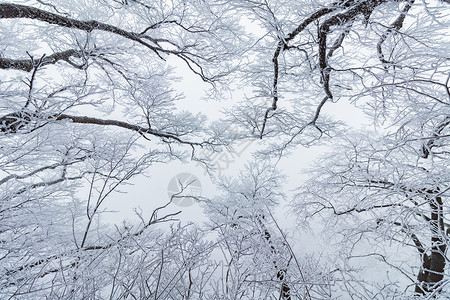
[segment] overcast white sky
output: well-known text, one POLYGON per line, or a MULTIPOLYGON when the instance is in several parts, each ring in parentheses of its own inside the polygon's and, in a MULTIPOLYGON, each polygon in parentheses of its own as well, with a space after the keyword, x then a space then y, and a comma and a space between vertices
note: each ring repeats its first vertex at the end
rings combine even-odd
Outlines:
MULTIPOLYGON (((131 180, 132 184, 121 189, 124 193, 115 195, 105 206, 118 213, 103 215, 104 221, 115 223, 125 218, 131 221, 137 220, 134 212, 136 208, 146 216, 150 216, 154 208, 165 204, 169 200, 168 185, 171 179, 178 174, 187 172, 196 176, 199 180, 202 187, 202 196, 209 198, 218 193, 212 180, 199 163, 195 162, 183 163, 176 161, 169 164, 159 164, 152 166, 149 172, 152 177, 139 176, 131 180)), ((174 87, 185 95, 185 99, 179 103, 179 108, 206 114, 210 121, 221 117, 220 110, 224 107, 229 107, 243 99, 244 95, 242 91, 235 91, 226 98, 221 101, 205 99, 207 86, 200 78, 192 74, 184 64, 174 59, 169 59, 170 64, 175 67, 182 80, 174 87)), ((285 191, 289 199, 293 191, 307 177, 302 174, 303 169, 308 167, 327 148, 318 146, 309 148, 299 147, 288 156, 280 160, 278 164, 279 169, 286 175, 285 191)), ((228 153, 216 154, 216 167, 221 170, 214 175, 225 175, 230 176, 237 175, 246 163, 252 159, 252 154, 258 147, 259 140, 254 140, 249 146, 247 141, 236 144, 236 150, 243 153, 239 156, 228 153)), ((323 113, 331 114, 354 127, 364 125, 365 120, 361 112, 350 103, 341 102, 337 103, 327 103, 324 108, 323 113)), ((203 222, 207 220, 199 204, 188 207, 180 207, 172 204, 164 211, 171 212, 182 210, 180 217, 181 221, 203 222)), ((292 229, 294 217, 288 215, 286 202, 277 212, 277 217, 285 228, 292 229)), ((320 245, 309 245, 316 249, 320 245)))

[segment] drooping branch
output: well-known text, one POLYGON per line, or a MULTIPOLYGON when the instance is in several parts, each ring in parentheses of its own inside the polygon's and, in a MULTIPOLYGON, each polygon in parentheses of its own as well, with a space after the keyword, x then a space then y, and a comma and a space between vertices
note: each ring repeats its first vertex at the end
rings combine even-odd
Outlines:
POLYGON ((286 37, 285 41, 286 43, 292 40, 308 26, 308 25, 317 20, 321 17, 334 11, 339 7, 332 7, 330 8, 323 8, 317 11, 310 16, 306 19, 293 31, 286 37))
POLYGON ((23 109, 27 109, 31 102, 33 98, 32 96, 33 94, 33 88, 36 76, 38 70, 42 65, 43 60, 45 57, 45 55, 44 54, 41 58, 36 61, 35 60, 32 56, 30 56, 32 65, 33 67, 33 71, 30 79, 28 83, 25 84, 27 84, 29 88, 27 100, 25 105, 23 109))
MULTIPOLYGON (((2 198, 1 201, 4 202, 10 199, 18 196, 24 193, 34 189, 40 188, 44 188, 58 184, 64 182, 66 182, 74 180, 78 180, 84 178, 81 176, 77 176, 71 177, 61 176, 60 178, 49 181, 45 181, 31 184, 27 186, 20 189, 12 195, 8 195, 8 196, 2 198)), ((31 201, 29 199, 22 202, 9 207, 4 208, 0 210, 0 214, 2 214, 7 211, 16 209, 27 203, 31 201)))
POLYGON ((357 205, 353 207, 343 211, 337 211, 335 207, 333 206, 330 207, 333 211, 335 215, 341 215, 348 214, 354 212, 359 213, 372 211, 372 210, 388 208, 393 207, 401 207, 404 205, 397 203, 393 203, 391 204, 373 205, 369 207, 365 208, 358 208, 358 206, 357 205))
POLYGON ((332 27, 343 25, 352 20, 359 15, 363 15, 367 20, 370 16, 373 10, 378 6, 387 0, 367 0, 356 4, 345 12, 336 14, 329 18, 320 25, 319 30, 319 66, 321 73, 322 79, 322 83, 326 94, 331 100, 333 97, 332 93, 329 87, 330 73, 331 70, 328 64, 327 53, 327 37, 329 32, 332 27))
MULTIPOLYGON (((391 223, 389 223, 400 227, 402 232, 403 232, 410 236, 416 248, 421 255, 425 254, 426 250, 425 246, 424 246, 420 240, 414 232, 411 232, 411 229, 406 225, 402 223, 395 221, 391 223)), ((377 219, 377 225, 381 224, 382 223, 386 221, 383 219, 377 219)))
POLYGON ((282 41, 280 41, 278 46, 275 52, 272 60, 274 65, 274 75, 272 91, 273 98, 271 107, 268 108, 265 113, 261 130, 260 135, 260 139, 262 139, 264 131, 265 131, 266 124, 269 117, 269 113, 276 110, 277 108, 278 96, 278 86, 279 70, 278 57, 282 49, 283 45, 282 41))
POLYGON ((60 162, 56 163, 46 166, 38 168, 28 173, 19 175, 15 174, 9 175, 5 177, 0 180, 0 186, 12 179, 18 180, 23 179, 29 178, 34 175, 38 173, 59 168, 60 167, 67 167, 67 166, 75 164, 84 160, 88 157, 87 156, 83 156, 75 159, 74 160, 69 162, 65 161, 60 162))
POLYGON ((275 111, 277 109, 278 95, 279 71, 279 64, 278 60, 279 56, 284 50, 289 49, 288 43, 291 41, 299 34, 309 25, 323 16, 334 11, 337 7, 333 8, 324 8, 314 13, 306 19, 294 30, 285 38, 280 40, 276 49, 273 56, 272 61, 274 65, 274 73, 272 90, 272 94, 273 98, 271 107, 268 108, 265 113, 261 130, 260 134, 260 138, 262 139, 265 129, 268 118, 271 111, 275 111))
POLYGON ((327 36, 331 28, 337 26, 353 21, 356 16, 363 15, 367 21, 374 8, 387 0, 369 0, 364 2, 346 1, 338 3, 334 3, 331 7, 323 8, 312 14, 299 25, 285 38, 280 38, 272 59, 274 72, 272 91, 272 105, 266 110, 263 121, 260 138, 262 138, 266 125, 267 121, 270 117, 270 112, 277 110, 277 103, 279 99, 278 91, 279 79, 279 55, 285 50, 290 48, 288 43, 307 28, 310 24, 331 13, 339 9, 348 9, 344 12, 333 15, 324 21, 319 28, 319 66, 322 78, 321 78, 326 97, 320 104, 314 117, 314 120, 309 123, 314 125, 322 107, 328 99, 334 99, 329 86, 330 76, 330 69, 327 60, 342 43, 345 36, 348 32, 349 28, 336 40, 332 48, 327 52, 327 36))
POLYGON ((353 22, 349 22, 345 29, 338 37, 334 42, 327 54, 327 58, 328 58, 332 57, 335 51, 341 47, 343 42, 345 38, 348 34, 349 33, 352 26, 353 22))
POLYGON ((402 28, 404 20, 407 14, 415 0, 409 0, 408 2, 403 9, 400 15, 380 38, 379 42, 377 44, 378 57, 380 61, 384 64, 390 64, 390 62, 386 60, 383 53, 382 48, 383 43, 385 42, 389 35, 394 34, 395 34, 402 28))

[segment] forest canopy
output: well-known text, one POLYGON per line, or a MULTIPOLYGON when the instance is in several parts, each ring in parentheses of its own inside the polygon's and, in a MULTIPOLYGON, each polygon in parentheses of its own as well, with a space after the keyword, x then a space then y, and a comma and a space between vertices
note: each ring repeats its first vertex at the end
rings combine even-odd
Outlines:
POLYGON ((450 132, 449 1, 420 0, 228 0, 25 0, 0 2, 0 298, 11 299, 445 299, 450 298, 448 253, 450 228, 449 212, 450 180, 450 132), (120 191, 142 175, 152 184, 153 166, 192 161, 201 164, 216 183, 217 193, 213 197, 192 196, 209 219, 205 224, 178 221, 179 211, 172 202, 190 187, 180 182, 180 191, 149 213, 136 209, 134 221, 104 222, 112 197, 128 197, 120 191), (253 141, 253 158, 234 176, 219 176, 208 153, 220 154, 243 142, 253 141), (307 170, 298 167, 294 193, 284 185, 287 180, 279 163, 290 159, 296 169, 305 148, 326 149, 307 170), (203 82, 209 99, 222 107, 220 113, 202 109, 202 100, 188 99, 178 87, 180 76, 203 82), (307 243, 328 244, 329 252, 303 253, 300 237, 314 235, 307 243), (352 110, 339 119, 333 109, 339 105, 350 105, 352 110), (280 222, 286 213, 296 221, 293 228, 284 228, 280 222), (361 117, 361 126, 349 125, 361 117))

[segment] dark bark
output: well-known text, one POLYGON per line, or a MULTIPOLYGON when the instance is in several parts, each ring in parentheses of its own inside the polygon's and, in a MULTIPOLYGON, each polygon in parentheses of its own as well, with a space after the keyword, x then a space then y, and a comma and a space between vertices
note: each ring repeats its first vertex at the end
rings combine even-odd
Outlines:
POLYGON ((422 253, 422 265, 417 277, 418 282, 415 288, 415 292, 419 294, 424 294, 433 292, 439 289, 440 284, 444 277, 444 271, 446 264, 445 257, 445 253, 447 249, 447 245, 445 239, 445 231, 443 205, 443 201, 441 196, 432 197, 432 194, 437 193, 434 191, 428 191, 429 195, 429 203, 431 210, 431 215, 429 223, 431 232, 431 250, 429 254, 425 253, 422 253))
POLYGON ((436 128, 432 135, 432 136, 427 142, 423 144, 422 149, 422 157, 426 159, 428 158, 431 153, 432 149, 436 144, 435 144, 444 130, 450 125, 450 116, 447 116, 443 121, 443 122, 439 124, 436 128))
POLYGON ((277 104, 279 99, 278 95, 279 75, 279 56, 284 50, 292 48, 289 44, 294 38, 302 32, 312 23, 319 20, 323 17, 339 9, 347 9, 341 13, 333 15, 322 22, 319 28, 318 36, 319 36, 318 48, 319 60, 319 66, 322 77, 322 83, 326 96, 321 102, 313 119, 308 125, 315 125, 322 107, 329 99, 333 99, 333 95, 330 89, 330 68, 327 60, 335 49, 341 45, 346 33, 335 42, 331 50, 327 53, 327 36, 331 28, 352 22, 358 15, 363 15, 367 23, 372 13, 375 8, 389 0, 373 0, 359 1, 349 0, 347 1, 339 1, 334 3, 329 7, 318 10, 312 14, 300 24, 285 38, 280 37, 277 47, 272 58, 274 69, 274 74, 272 92, 272 105, 266 110, 260 134, 260 138, 262 139, 268 119, 270 118, 269 114, 277 109, 277 104))
MULTIPOLYGON (((140 32, 129 31, 113 25, 93 20, 79 20, 62 15, 50 12, 30 6, 10 3, 0 3, 0 18, 13 19, 20 19, 22 18, 31 19, 63 27, 81 30, 86 32, 90 32, 97 30, 109 32, 140 44, 156 54, 161 59, 165 59, 161 54, 174 55, 182 59, 193 73, 201 77, 204 82, 212 82, 216 78, 211 78, 206 75, 202 67, 197 60, 201 60, 205 59, 194 53, 187 51, 187 47, 180 46, 175 43, 163 38, 155 38, 146 33, 151 26, 140 32), (162 42, 171 44, 172 48, 163 48, 159 45, 162 42)), ((26 67, 22 66, 23 70, 26 67)), ((66 61, 70 63, 71 60, 66 61)))
POLYGON ((3 132, 7 134, 16 132, 34 121, 41 121, 48 122, 53 120, 57 121, 64 120, 70 120, 74 123, 83 124, 87 124, 103 126, 115 126, 137 132, 141 134, 147 134, 159 137, 166 140, 172 140, 182 144, 185 144, 201 146, 203 143, 188 142, 182 139, 174 133, 159 131, 121 121, 116 120, 93 118, 95 117, 78 116, 63 114, 47 116, 40 116, 39 114, 30 112, 17 112, 15 113, 7 114, 0 118, 0 132, 3 132))
POLYGON ((25 111, 21 111, 19 112, 11 113, 0 117, 0 132, 9 133, 15 133, 26 125, 29 124, 34 116, 33 114, 25 111))
POLYGON ((384 64, 389 64, 390 62, 385 59, 382 49, 382 44, 385 42, 389 35, 394 34, 395 34, 403 27, 403 23, 406 16, 411 7, 414 2, 414 0, 409 0, 408 2, 403 9, 400 15, 391 25, 383 35, 381 36, 379 41, 377 45, 378 56, 380 61, 384 64))
MULTIPOLYGON (((286 272, 287 270, 283 268, 280 268, 278 262, 274 260, 273 263, 276 270, 278 270, 276 276, 278 280, 282 283, 281 288, 281 290, 280 299, 289 300, 291 300, 291 290, 290 286, 286 283, 286 272)), ((263 231, 263 235, 265 240, 269 243, 271 251, 272 254, 276 254, 277 250, 273 244, 271 235, 267 228, 265 226, 263 221, 264 217, 265 216, 258 216, 257 219, 263 231)))
POLYGON ((375 8, 387 0, 366 0, 368 1, 363 1, 353 6, 346 11, 342 13, 336 14, 326 20, 320 25, 319 32, 319 67, 321 71, 322 75, 322 81, 325 93, 328 98, 332 99, 333 97, 332 93, 329 87, 330 72, 331 70, 328 65, 327 56, 327 36, 331 28, 337 26, 343 25, 353 20, 357 15, 363 15, 367 21, 370 16, 375 8))
MULTIPOLYGON (((63 27, 78 29, 83 31, 90 32, 94 30, 99 30, 109 32, 137 42, 152 50, 157 53, 164 50, 157 46, 152 46, 143 39, 150 41, 156 45, 159 42, 147 35, 142 35, 138 33, 128 31, 109 24, 104 23, 94 20, 82 21, 46 11, 33 7, 23 5, 7 3, 0 3, 0 18, 25 18, 37 20, 51 24, 54 24, 63 27)), ((171 52, 170 50, 165 52, 171 52)))
POLYGON ((267 121, 269 118, 269 112, 277 110, 278 94, 279 68, 279 62, 278 60, 279 56, 284 50, 289 49, 288 43, 292 40, 312 23, 317 20, 321 17, 332 12, 338 8, 334 7, 332 8, 324 8, 317 11, 304 20, 303 22, 284 39, 281 39, 274 53, 272 60, 274 67, 273 90, 272 89, 273 98, 271 107, 266 110, 260 134, 260 139, 262 139, 265 129, 267 121))
MULTIPOLYGON (((41 59, 40 66, 43 66, 51 64, 55 64, 59 61, 64 61, 74 66, 76 65, 69 59, 73 57, 76 58, 80 58, 88 55, 89 54, 79 50, 70 49, 72 50, 65 50, 67 51, 58 52, 48 56, 45 56, 41 59)), ((33 70, 36 66, 35 62, 32 58, 28 59, 16 59, 4 58, 0 57, 0 69, 14 69, 29 72, 33 70)), ((76 67, 82 67, 82 65, 76 67)))
POLYGON ((34 19, 64 27, 73 28, 89 32, 96 30, 102 30, 117 34, 132 39, 139 39, 138 34, 126 31, 111 25, 93 20, 86 21, 82 21, 56 14, 32 7, 23 5, 7 3, 2 3, 0 6, 0 18, 25 18, 34 19))

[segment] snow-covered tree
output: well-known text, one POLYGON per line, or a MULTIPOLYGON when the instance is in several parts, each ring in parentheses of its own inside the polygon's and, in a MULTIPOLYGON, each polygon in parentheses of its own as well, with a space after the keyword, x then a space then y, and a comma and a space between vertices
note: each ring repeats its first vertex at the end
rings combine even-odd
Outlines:
POLYGON ((28 0, 0 2, 0 294, 9 298, 110 298, 201 299, 328 298, 339 297, 370 298, 431 297, 445 294, 448 289, 448 231, 450 91, 449 86, 448 0, 340 0, 336 1, 248 0, 181 0, 165 1, 129 0, 28 0), (137 211, 138 223, 118 225, 113 229, 100 219, 111 196, 137 174, 148 175, 149 166, 178 159, 199 159, 197 149, 202 147, 214 151, 234 138, 251 136, 269 145, 259 152, 259 163, 251 164, 246 172, 222 185, 222 195, 204 202, 211 221, 207 228, 190 225, 167 225, 177 212, 164 214, 165 205, 149 216, 137 211), (328 243, 338 245, 333 265, 310 268, 311 262, 294 252, 283 229, 278 226, 273 211, 282 198, 281 180, 270 158, 284 159, 286 153, 300 145, 308 146, 331 140, 332 152, 322 158, 311 172, 311 179, 302 185, 292 204, 299 220, 323 226, 328 243), (179 109, 183 96, 172 85, 177 80, 169 61, 180 63, 190 72, 184 76, 197 76, 217 91, 240 86, 247 96, 226 107, 227 121, 210 127, 205 115, 179 109), (370 126, 362 128, 345 128, 345 120, 332 112, 339 103, 349 103, 358 109, 370 126), (358 270, 375 259, 386 264, 387 272, 371 279, 358 270), (237 124, 245 133, 228 135, 237 124))
POLYGON ((0 2, 0 221, 0 297, 97 299, 102 298, 143 298, 180 299, 200 290, 191 283, 184 284, 188 277, 193 280, 197 262, 208 253, 201 238, 187 229, 159 230, 157 224, 173 218, 160 210, 147 219, 140 212, 141 223, 110 228, 101 219, 109 198, 133 177, 139 174, 148 175, 147 169, 154 164, 195 157, 197 148, 221 145, 225 140, 206 124, 206 115, 184 111, 176 106, 184 97, 171 86, 177 79, 168 60, 187 66, 191 76, 195 76, 215 87, 233 70, 233 59, 238 53, 236 46, 242 40, 229 38, 229 34, 238 32, 239 28, 225 4, 212 1, 37 1, 0 2))
POLYGON ((371 262, 361 257, 377 257, 398 272, 394 277, 379 275, 385 283, 375 283, 375 288, 364 290, 365 277, 345 277, 342 287, 357 297, 395 297, 401 294, 407 298, 414 294, 436 295, 447 286, 448 211, 450 106, 448 40, 448 1, 386 1, 382 0, 352 1, 236 1, 232 4, 249 12, 252 19, 262 27, 254 31, 261 36, 252 49, 256 57, 243 72, 245 84, 250 84, 258 91, 246 102, 232 110, 231 120, 251 130, 251 134, 269 142, 269 147, 261 152, 263 159, 273 156, 283 157, 285 153, 299 145, 312 145, 329 138, 335 151, 321 158, 313 171, 312 179, 302 185, 294 203, 300 220, 322 217, 328 226, 325 231, 334 232, 343 250, 341 257, 358 257, 360 266, 371 262), (336 116, 332 109, 341 103, 352 103, 359 113, 336 116), (363 128, 344 128, 345 118, 349 121, 356 117, 371 125, 363 128), (394 245, 409 257, 391 254, 399 250, 394 245), (406 252, 411 247, 414 252, 406 252))
POLYGON ((327 298, 325 292, 329 286, 327 273, 308 263, 308 259, 300 259, 304 254, 294 252, 285 233, 276 220, 272 211, 280 202, 285 201, 283 193, 283 178, 271 164, 266 164, 249 163, 237 179, 224 179, 220 185, 221 195, 206 202, 206 211, 210 219, 210 227, 217 235, 217 247, 224 263, 217 285, 215 299, 302 299, 327 298))

